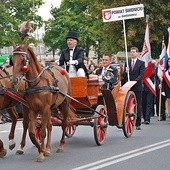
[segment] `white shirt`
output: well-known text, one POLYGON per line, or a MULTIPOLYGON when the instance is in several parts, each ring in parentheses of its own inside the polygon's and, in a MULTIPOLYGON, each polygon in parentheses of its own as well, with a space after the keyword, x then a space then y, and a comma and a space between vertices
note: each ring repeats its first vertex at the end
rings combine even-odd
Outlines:
POLYGON ((105 74, 107 70, 110 66, 106 67, 108 68, 103 67, 102 70, 101 76, 102 75, 104 75, 105 74))
POLYGON ((71 50, 70 51, 70 60, 73 60, 73 55, 75 47, 71 50))

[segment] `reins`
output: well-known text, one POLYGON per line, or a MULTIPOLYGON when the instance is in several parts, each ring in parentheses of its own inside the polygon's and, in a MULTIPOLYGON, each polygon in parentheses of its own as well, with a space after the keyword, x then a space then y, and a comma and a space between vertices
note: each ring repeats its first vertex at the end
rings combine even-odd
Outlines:
POLYGON ((0 80, 1 80, 12 77, 12 75, 8 75, 10 76, 1 77, 0 80))
POLYGON ((25 81, 31 83, 36 82, 34 81, 38 80, 38 77, 39 79, 44 72, 46 70, 50 67, 48 65, 47 67, 43 67, 43 68, 36 78, 32 80, 31 80, 24 78, 25 81))
POLYGON ((59 91, 59 93, 69 98, 77 103, 82 104, 80 105, 84 106, 94 112, 98 114, 103 117, 106 117, 106 115, 100 113, 94 109, 83 103, 74 98, 69 95, 64 93, 61 91, 59 91))
POLYGON ((1 77, 0 80, 3 79, 12 77, 13 76, 9 74, 9 72, 4 68, 6 67, 0 66, 0 68, 6 75, 7 76, 3 76, 1 73, 1 77))

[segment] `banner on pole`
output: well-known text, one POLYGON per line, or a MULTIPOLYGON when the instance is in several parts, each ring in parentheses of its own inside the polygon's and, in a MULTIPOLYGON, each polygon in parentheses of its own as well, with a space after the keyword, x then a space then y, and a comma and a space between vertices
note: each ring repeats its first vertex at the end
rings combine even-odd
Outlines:
POLYGON ((121 7, 106 9, 102 10, 103 23, 104 22, 108 22, 122 20, 137 18, 144 17, 144 6, 143 4, 139 4, 137 5, 125 6, 121 7))

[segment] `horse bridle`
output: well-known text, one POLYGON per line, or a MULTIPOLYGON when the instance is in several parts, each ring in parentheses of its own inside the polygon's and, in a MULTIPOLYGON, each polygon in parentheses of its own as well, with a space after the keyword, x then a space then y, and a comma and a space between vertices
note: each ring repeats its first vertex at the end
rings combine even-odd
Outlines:
POLYGON ((17 50, 13 52, 13 55, 20 54, 24 57, 23 64, 23 66, 28 66, 29 62, 28 53, 26 52, 21 51, 17 50))

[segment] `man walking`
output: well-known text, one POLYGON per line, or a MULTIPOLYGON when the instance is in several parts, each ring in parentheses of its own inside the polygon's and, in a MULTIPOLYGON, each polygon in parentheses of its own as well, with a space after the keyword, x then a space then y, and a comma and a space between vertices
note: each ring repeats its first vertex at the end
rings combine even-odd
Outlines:
POLYGON ((142 105, 142 80, 144 75, 145 69, 145 62, 138 59, 139 53, 138 48, 136 47, 132 47, 130 50, 130 54, 131 58, 128 62, 128 66, 130 67, 127 67, 127 63, 125 63, 123 77, 124 77, 123 79, 122 86, 127 80, 127 73, 129 72, 130 81, 137 81, 137 82, 131 89, 135 94, 136 95, 137 103, 137 113, 136 128, 137 130, 141 130, 141 123, 142 105))

